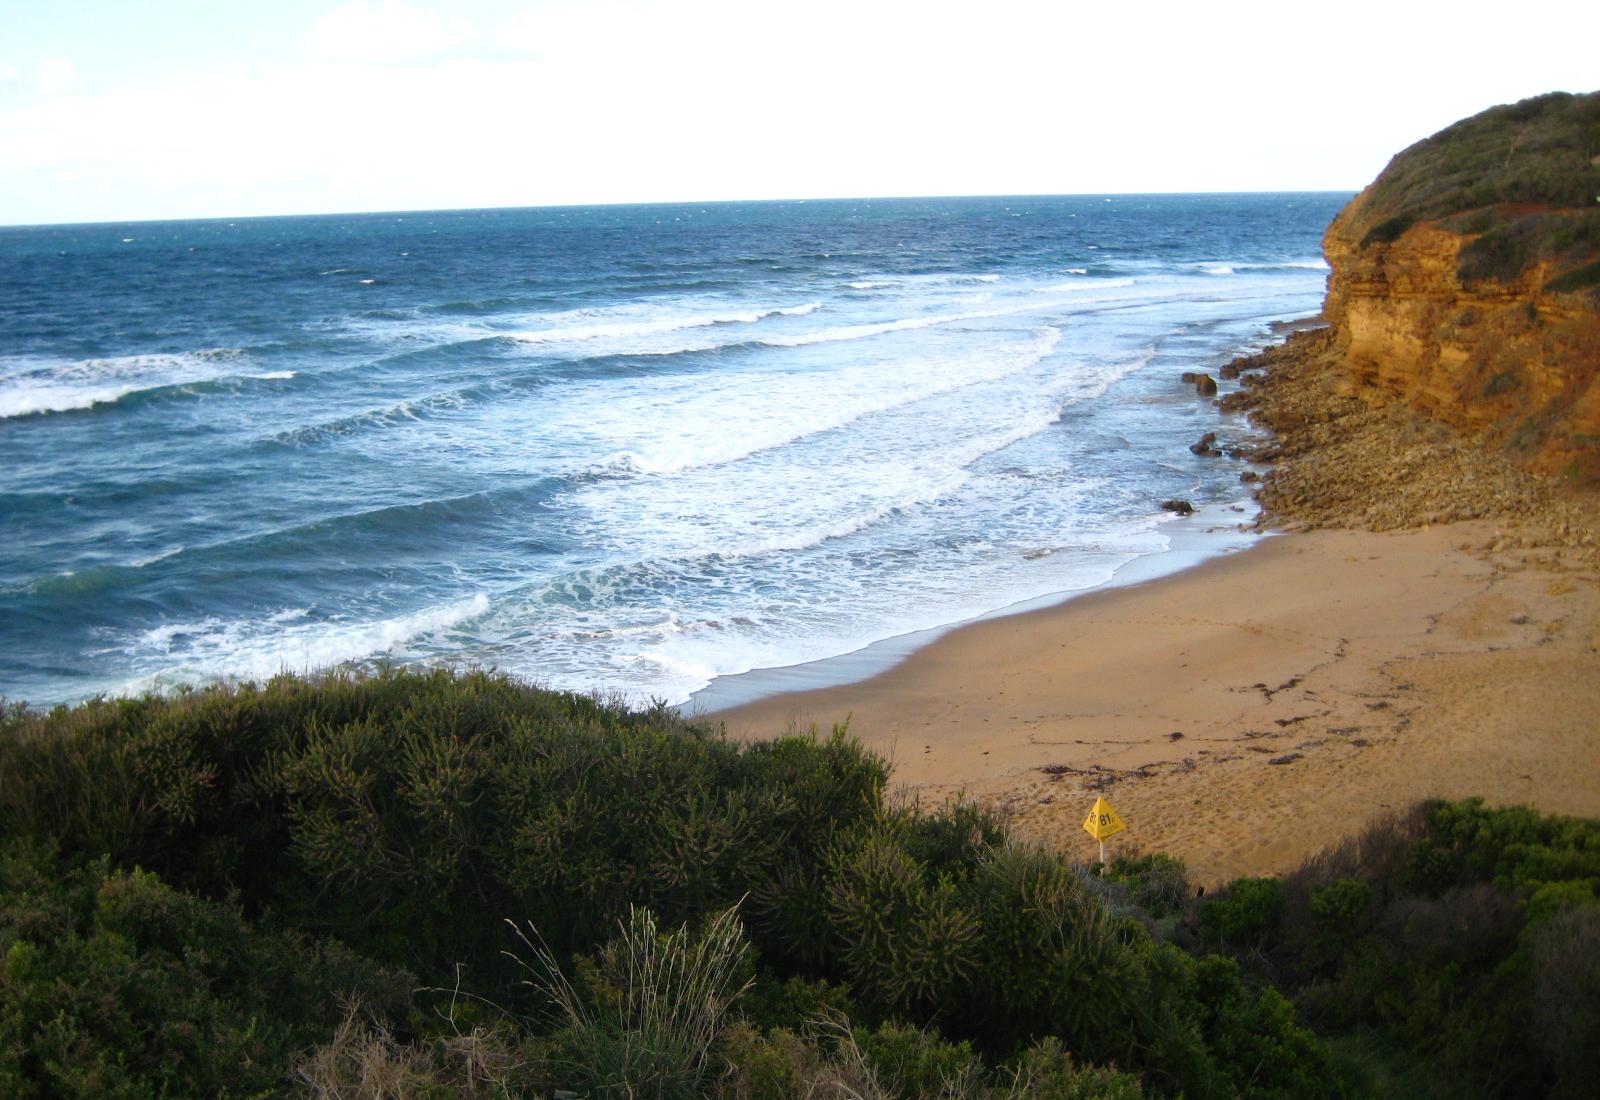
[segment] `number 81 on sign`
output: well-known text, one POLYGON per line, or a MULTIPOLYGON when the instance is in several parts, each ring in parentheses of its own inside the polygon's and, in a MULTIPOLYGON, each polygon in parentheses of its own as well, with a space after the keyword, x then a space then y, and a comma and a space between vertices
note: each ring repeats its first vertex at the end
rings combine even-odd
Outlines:
POLYGON ((1085 830, 1098 842, 1126 829, 1126 823, 1104 798, 1100 797, 1096 801, 1084 823, 1085 830))

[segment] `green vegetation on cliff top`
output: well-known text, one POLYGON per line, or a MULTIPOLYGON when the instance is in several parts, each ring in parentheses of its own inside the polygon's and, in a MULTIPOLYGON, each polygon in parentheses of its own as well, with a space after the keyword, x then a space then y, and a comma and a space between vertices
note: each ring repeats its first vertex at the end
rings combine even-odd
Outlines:
POLYGON ((1445 219, 1445 227, 1477 238, 1462 253, 1460 274, 1467 279, 1513 280, 1535 261, 1552 261, 1555 273, 1547 289, 1575 291, 1600 282, 1600 127, 1600 92, 1579 95, 1553 93, 1497 107, 1456 123, 1398 153, 1362 197, 1347 210, 1349 235, 1364 247, 1394 241, 1415 224, 1445 219))
POLYGON ((1469 803, 1429 805, 1279 880, 1245 880, 1198 900, 1179 862, 1157 854, 1122 861, 1105 877, 1008 836, 999 821, 973 806, 898 807, 887 797, 888 767, 840 731, 739 746, 662 708, 638 712, 489 675, 393 672, 209 689, 168 699, 98 701, 47 713, 0 710, 0 1093, 7 1096, 308 1095, 421 1095, 726 1097, 1166 1097, 1577 1096, 1600 1072, 1600 825, 1469 803))

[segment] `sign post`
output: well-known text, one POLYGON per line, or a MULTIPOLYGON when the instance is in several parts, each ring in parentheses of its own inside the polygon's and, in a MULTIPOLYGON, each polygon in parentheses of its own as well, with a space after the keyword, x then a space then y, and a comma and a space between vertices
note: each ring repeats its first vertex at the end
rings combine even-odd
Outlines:
POLYGON ((1106 866, 1105 842, 1107 838, 1128 828, 1122 818, 1103 797, 1098 797, 1083 825, 1084 829, 1099 842, 1101 869, 1106 866))

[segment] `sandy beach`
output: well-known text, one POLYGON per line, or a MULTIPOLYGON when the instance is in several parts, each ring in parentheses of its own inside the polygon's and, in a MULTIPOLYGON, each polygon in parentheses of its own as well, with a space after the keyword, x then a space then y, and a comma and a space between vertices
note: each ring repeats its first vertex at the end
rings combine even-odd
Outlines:
POLYGON ((891 760, 907 794, 936 802, 962 793, 1002 809, 1022 832, 1091 857, 1095 846, 1080 824, 1097 794, 1107 797, 1130 825, 1113 848, 1159 850, 1182 856, 1199 882, 1282 872, 1383 813, 1427 797, 1482 796, 1494 804, 1525 803, 1550 812, 1600 816, 1600 581, 1587 497, 1573 498, 1472 449, 1469 442, 1386 409, 1377 414, 1346 392, 1329 362, 1302 356, 1307 362, 1281 362, 1252 398, 1269 421, 1288 404, 1317 407, 1315 440, 1282 431, 1273 445, 1282 466, 1264 494, 1270 524, 1292 529, 1169 578, 1087 594, 1053 607, 961 627, 862 683, 787 694, 708 715, 738 738, 849 721, 850 732, 891 760), (1306 503, 1336 499, 1342 512, 1306 503), (1410 461, 1382 460, 1398 447, 1410 461))

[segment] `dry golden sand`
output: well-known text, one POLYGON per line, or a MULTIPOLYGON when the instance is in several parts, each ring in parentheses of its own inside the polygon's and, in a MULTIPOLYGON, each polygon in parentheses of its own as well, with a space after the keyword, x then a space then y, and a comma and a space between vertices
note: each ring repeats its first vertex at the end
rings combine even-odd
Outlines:
MULTIPOLYGON (((1508 467, 1500 473, 1518 504, 1506 514, 1384 531, 1327 528, 1280 535, 1175 576, 1084 596, 1045 610, 973 624, 952 632, 887 672, 862 683, 784 695, 712 715, 740 738, 849 720, 852 734, 893 761, 895 782, 934 802, 961 792, 1007 811, 1018 829, 1089 858, 1095 846, 1080 826, 1097 793, 1108 797, 1130 826, 1112 845, 1179 854, 1200 882, 1284 871, 1382 813, 1424 798, 1481 795, 1493 803, 1527 803, 1549 812, 1600 816, 1600 584, 1586 498, 1557 497, 1508 467)), ((1330 448, 1393 445, 1394 417, 1387 415, 1320 448, 1314 460, 1287 460, 1300 500, 1340 476, 1330 448)), ((1382 475, 1363 470, 1374 501, 1391 500, 1382 475)), ((1462 441, 1440 438, 1441 456, 1458 453, 1462 441)), ((1450 470, 1444 469, 1435 497, 1450 497, 1450 470)), ((1402 474, 1415 497, 1415 467, 1402 474)), ((1301 506, 1296 524, 1319 518, 1301 506)))

